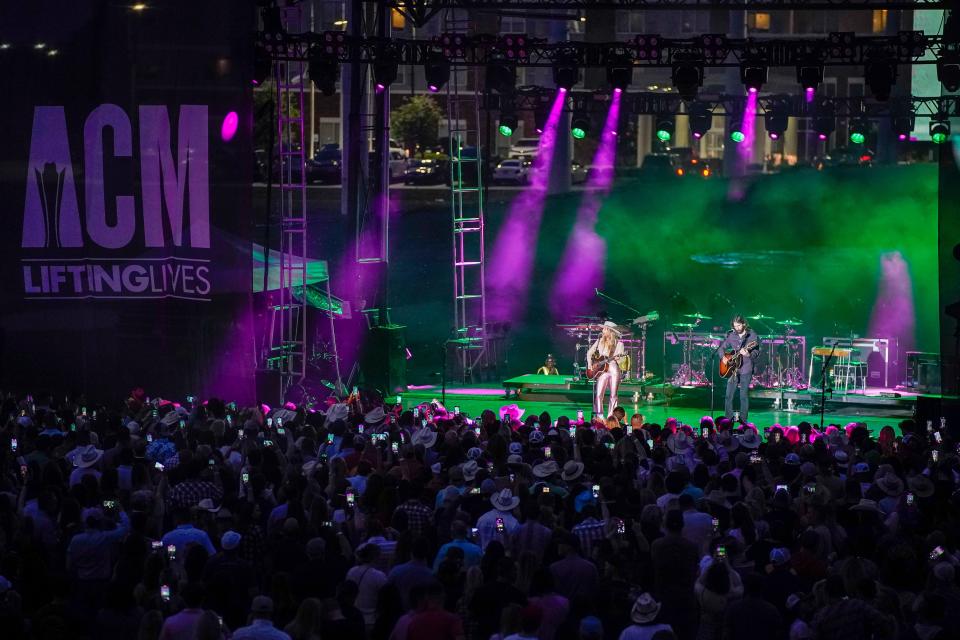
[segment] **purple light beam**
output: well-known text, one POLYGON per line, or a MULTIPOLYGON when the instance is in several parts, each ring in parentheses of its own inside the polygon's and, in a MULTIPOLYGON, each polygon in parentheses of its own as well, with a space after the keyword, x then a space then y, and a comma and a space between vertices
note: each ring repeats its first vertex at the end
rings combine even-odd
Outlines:
MULTIPOLYGON (((908 264, 898 250, 880 255, 881 269, 876 299, 872 310, 868 336, 896 340, 902 354, 915 348, 915 337, 916 319, 911 277, 908 264)), ((898 375, 905 372, 899 370, 898 375)), ((891 376, 896 380, 902 379, 891 376)))
POLYGON ((526 307, 534 263, 536 242, 545 205, 556 140, 558 124, 566 98, 566 91, 558 91, 541 135, 536 158, 533 163, 529 185, 511 203, 504 223, 495 242, 487 274, 487 320, 497 322, 514 322, 520 319, 526 307))
POLYGON ((577 219, 567 243, 550 298, 551 313, 556 321, 565 321, 587 310, 593 298, 594 289, 603 286, 606 255, 606 242, 595 230, 600 208, 612 185, 617 145, 617 126, 620 108, 621 93, 614 91, 599 144, 593 160, 594 170, 588 177, 584 198, 578 210, 577 219))

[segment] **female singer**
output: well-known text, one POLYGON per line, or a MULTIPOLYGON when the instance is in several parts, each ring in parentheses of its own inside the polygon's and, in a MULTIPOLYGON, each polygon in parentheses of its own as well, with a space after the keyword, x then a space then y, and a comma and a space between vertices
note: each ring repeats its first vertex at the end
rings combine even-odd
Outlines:
POLYGON ((617 405, 617 394, 621 378, 620 365, 618 361, 624 354, 624 345, 620 340, 621 332, 617 324, 610 321, 605 321, 600 336, 587 352, 587 367, 591 366, 595 360, 601 360, 612 357, 604 372, 595 378, 594 411, 604 416, 610 416, 617 405), (607 412, 603 414, 603 401, 605 392, 608 387, 610 391, 609 408, 607 412))

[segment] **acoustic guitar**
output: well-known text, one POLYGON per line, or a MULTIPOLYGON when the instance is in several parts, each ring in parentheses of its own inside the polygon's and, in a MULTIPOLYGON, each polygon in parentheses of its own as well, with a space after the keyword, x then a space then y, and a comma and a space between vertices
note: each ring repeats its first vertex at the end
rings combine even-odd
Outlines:
POLYGON ((745 349, 749 351, 757 347, 758 341, 753 341, 739 349, 726 351, 719 361, 719 372, 722 378, 729 378, 735 375, 743 363, 743 356, 740 352, 740 349, 745 349))
POLYGON ((588 380, 593 380, 608 370, 608 364, 619 359, 621 356, 611 356, 609 357, 596 357, 591 363, 586 372, 586 376, 588 380))

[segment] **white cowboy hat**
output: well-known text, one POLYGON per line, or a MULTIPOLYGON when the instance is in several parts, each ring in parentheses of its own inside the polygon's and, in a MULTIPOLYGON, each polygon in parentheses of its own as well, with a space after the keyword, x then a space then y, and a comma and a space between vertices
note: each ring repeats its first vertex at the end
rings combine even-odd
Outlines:
POLYGON ((87 445, 82 448, 74 458, 74 464, 80 468, 88 468, 96 464, 100 459, 104 451, 98 449, 92 445, 87 445))
POLYGON ((899 477, 892 473, 888 473, 877 480, 876 484, 883 492, 889 496, 900 496, 903 492, 904 486, 899 477))
POLYGON ((493 506, 497 509, 503 511, 509 511, 516 508, 520 503, 520 498, 513 496, 511 489, 504 489, 493 495, 490 499, 493 506))
POLYGON ((745 448, 750 449, 757 449, 761 443, 760 435, 753 429, 749 429, 738 436, 739 444, 745 448))
POLYGON ((666 443, 667 448, 674 454, 682 454, 692 448, 693 444, 690 437, 683 431, 677 431, 677 432, 669 436, 666 443))
POLYGON ((385 419, 386 415, 382 407, 377 406, 372 410, 365 414, 364 419, 365 424, 369 426, 379 426, 385 419))
POLYGON ((346 419, 349 415, 349 406, 343 403, 333 404, 326 412, 325 417, 328 423, 346 419))
POLYGON ((603 323, 603 328, 609 329, 618 335, 618 336, 623 334, 623 329, 616 323, 608 320, 603 323))
POLYGON ((862 498, 858 503, 850 508, 851 511, 868 511, 877 513, 882 515, 883 513, 874 500, 862 498))
POLYGON ((470 460, 461 466, 461 470, 465 481, 470 482, 474 479, 479 471, 479 466, 475 460, 470 460))
POLYGON ((660 612, 661 606, 650 594, 645 592, 638 597, 634 603, 630 615, 633 622, 637 624, 645 624, 654 620, 660 612))
POLYGON ((221 507, 217 507, 214 502, 212 498, 204 498, 199 501, 196 507, 199 510, 206 511, 212 513, 216 513, 220 511, 221 507))
POLYGON ((425 449, 430 449, 436 444, 437 438, 437 433, 429 428, 422 428, 415 433, 414 433, 411 439, 411 444, 415 445, 423 445, 425 449))
POLYGON ((533 466, 533 475, 539 478, 547 478, 555 474, 559 471, 559 466, 555 461, 549 460, 533 466))

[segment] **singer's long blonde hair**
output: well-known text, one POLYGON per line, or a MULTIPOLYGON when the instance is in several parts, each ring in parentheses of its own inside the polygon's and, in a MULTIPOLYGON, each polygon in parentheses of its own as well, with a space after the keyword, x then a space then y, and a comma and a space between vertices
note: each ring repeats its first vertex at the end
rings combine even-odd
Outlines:
POLYGON ((619 340, 617 333, 608 327, 605 327, 602 332, 600 340, 600 350, 605 351, 612 355, 619 340))

